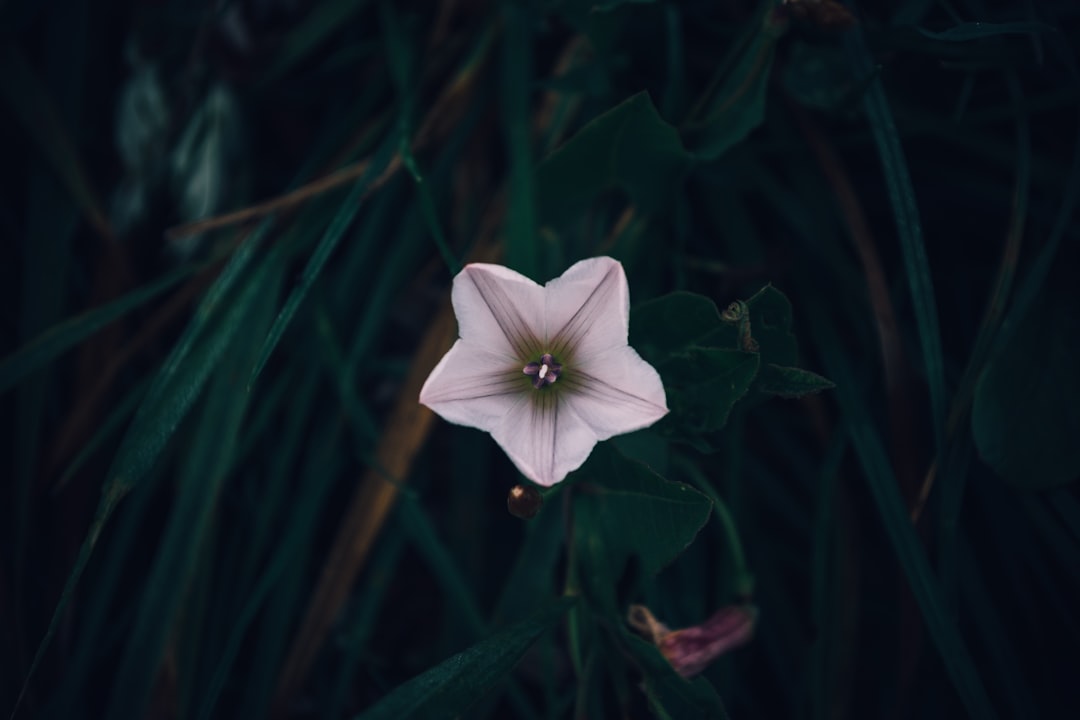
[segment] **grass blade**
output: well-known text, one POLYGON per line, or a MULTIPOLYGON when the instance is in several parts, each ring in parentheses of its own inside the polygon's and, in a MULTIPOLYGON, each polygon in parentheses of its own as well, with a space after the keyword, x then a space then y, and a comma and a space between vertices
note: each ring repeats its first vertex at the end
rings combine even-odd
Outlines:
POLYGON ((168 273, 158 280, 105 305, 80 314, 52 327, 0 362, 0 393, 16 385, 20 380, 107 325, 166 291, 195 271, 195 266, 185 266, 168 273))
POLYGON ((234 377, 243 375, 255 361, 256 338, 269 324, 273 303, 252 303, 255 298, 274 298, 281 274, 281 264, 270 259, 248 283, 230 315, 243 330, 214 377, 212 392, 208 393, 202 416, 179 483, 179 494, 145 588, 125 650, 114 677, 112 698, 107 717, 128 718, 143 716, 170 632, 195 572, 204 538, 210 529, 221 487, 231 467, 240 429, 250 395, 237 386, 234 377))
POLYGON ((385 141, 373 160, 343 202, 309 260, 298 285, 290 294, 269 332, 248 382, 249 391, 270 357, 295 314, 329 258, 352 223, 359 211, 372 180, 378 177, 389 163, 394 146, 391 142, 385 141))
MULTIPOLYGON (((864 103, 883 168, 895 219, 914 309, 930 396, 932 426, 936 443, 939 447, 943 437, 947 398, 945 385, 943 355, 938 318, 932 280, 921 228, 919 213, 911 180, 897 130, 881 81, 877 80, 871 84, 864 96, 864 103)), ((869 55, 860 30, 849 33, 848 48, 856 76, 866 76, 872 69, 869 55)))
POLYGON ((224 317, 218 318, 217 308, 255 254, 270 223, 270 218, 243 243, 204 298, 191 322, 154 381, 119 449, 93 520, 66 581, 59 600, 29 668, 16 706, 16 710, 54 634, 105 525, 122 499, 145 475, 198 395, 207 378, 231 340, 246 313, 247 305, 257 297, 258 282, 250 281, 247 293, 225 310, 224 317), (198 362, 184 363, 197 339, 202 339, 198 362), (210 327, 212 319, 221 321, 219 327, 210 327))
POLYGON ((376 705, 361 715, 359 720, 403 720, 407 718, 460 715, 484 694, 492 689, 541 635, 556 624, 573 603, 564 598, 554 606, 448 659, 439 665, 400 686, 376 705))
MULTIPOLYGON (((885 450, 854 385, 849 381, 838 383, 835 392, 846 419, 847 429, 857 456, 862 466, 885 530, 921 610, 929 632, 941 656, 944 665, 966 709, 972 717, 991 719, 997 717, 959 630, 949 614, 935 575, 911 523, 885 450)), ((822 323, 817 328, 820 339, 823 359, 831 378, 857 378, 838 348, 842 347, 827 324, 822 323)))
POLYGON ((535 239, 537 215, 533 168, 533 158, 530 134, 530 102, 533 78, 531 20, 527 4, 509 0, 502 7, 504 30, 502 59, 501 110, 504 119, 505 141, 510 165, 508 181, 508 204, 506 218, 506 265, 533 279, 543 280, 537 275, 548 271, 540 262, 539 245, 535 239))

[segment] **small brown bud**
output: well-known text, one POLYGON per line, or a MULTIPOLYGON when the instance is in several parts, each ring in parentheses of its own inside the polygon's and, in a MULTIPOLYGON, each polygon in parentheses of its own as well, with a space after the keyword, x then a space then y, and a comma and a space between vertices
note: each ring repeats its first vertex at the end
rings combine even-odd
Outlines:
POLYGON ((530 485, 523 485, 519 484, 511 488, 507 497, 507 506, 510 513, 518 518, 529 520, 536 516, 543 504, 543 497, 537 489, 530 485))

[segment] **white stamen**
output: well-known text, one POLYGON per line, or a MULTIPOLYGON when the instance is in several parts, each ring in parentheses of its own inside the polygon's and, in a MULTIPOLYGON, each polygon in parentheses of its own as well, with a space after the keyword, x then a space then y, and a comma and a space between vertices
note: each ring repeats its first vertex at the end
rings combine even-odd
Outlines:
POLYGON ((550 367, 546 364, 543 364, 540 369, 538 375, 539 379, 544 379, 550 367))

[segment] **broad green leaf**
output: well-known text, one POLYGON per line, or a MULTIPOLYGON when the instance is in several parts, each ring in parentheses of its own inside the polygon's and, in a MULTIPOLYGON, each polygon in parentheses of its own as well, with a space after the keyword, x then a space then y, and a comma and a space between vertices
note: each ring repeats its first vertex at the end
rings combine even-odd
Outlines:
POLYGON ((698 434, 712 432, 722 428, 735 404, 746 395, 758 372, 760 357, 758 353, 715 348, 693 347, 668 359, 657 366, 665 385, 670 413, 657 426, 657 431, 676 439, 685 440, 698 434))
POLYGON ((669 470, 671 454, 671 443, 652 428, 648 428, 612 438, 612 442, 619 451, 627 458, 645 465, 662 476, 666 476, 669 470))
POLYGON ((980 456, 1011 484, 1029 489, 1045 489, 1080 479, 1080 456, 1075 445, 1080 433, 1080 316, 1075 311, 1075 296, 1048 286, 1024 318, 1020 318, 1008 344, 989 360, 976 385, 972 416, 972 429, 980 456))
POLYGON ((541 634, 555 626, 572 604, 572 600, 564 599, 554 606, 479 643, 398 687, 376 705, 359 716, 359 720, 405 720, 409 718, 446 718, 460 716, 472 705, 495 686, 514 666, 541 634))
POLYGON ((691 161, 674 129, 661 118, 647 93, 638 93, 591 121, 572 138, 542 161, 536 172, 536 184, 538 215, 542 223, 555 223, 573 217, 599 193, 612 188, 622 189, 646 212, 662 207, 677 189, 691 161))
POLYGON ((771 285, 767 285, 745 302, 750 310, 751 334, 758 345, 762 363, 772 363, 785 366, 794 366, 798 360, 798 354, 796 338, 792 332, 793 314, 791 303, 783 293, 771 285))
POLYGON ((834 383, 827 379, 812 372, 798 368, 782 366, 770 363, 765 365, 762 369, 757 387, 762 392, 786 398, 796 398, 835 387, 834 383))
MULTIPOLYGON (((632 309, 630 317, 630 344, 645 358, 654 364, 674 352, 683 351, 693 345, 699 344, 722 326, 719 310, 711 299, 694 293, 686 292, 675 292, 637 305, 632 309)), ((732 340, 735 334, 731 331, 732 340)))
POLYGON ((664 479, 642 464, 627 459, 609 445, 599 445, 578 475, 584 482, 575 488, 574 516, 575 526, 574 539, 583 589, 607 612, 617 612, 614 593, 615 587, 630 560, 634 559, 645 576, 650 577, 672 561, 691 544, 710 516, 713 504, 706 496, 687 485, 664 479))
POLYGON ((761 4, 760 12, 755 17, 746 37, 732 49, 733 54, 720 67, 713 81, 715 89, 707 98, 704 105, 699 104, 686 127, 684 134, 688 146, 697 157, 706 160, 714 160, 746 138, 764 119, 767 93, 778 39, 783 33, 783 26, 773 20, 773 12, 779 4, 778 0, 768 0, 761 4))

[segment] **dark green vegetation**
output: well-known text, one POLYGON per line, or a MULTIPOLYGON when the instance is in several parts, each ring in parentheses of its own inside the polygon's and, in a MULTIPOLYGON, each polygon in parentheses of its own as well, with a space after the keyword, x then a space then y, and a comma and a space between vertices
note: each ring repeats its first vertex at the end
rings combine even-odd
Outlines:
POLYGON ((0 512, 0 711, 24 718, 650 717, 833 718, 1075 717, 1080 626, 1080 295, 1075 288, 1080 264, 1080 69, 1075 52, 1080 6, 1070 0, 863 0, 850 26, 836 3, 768 0, 536 2, 333 0, 0 2, 0 235, 4 240, 0 277, 0 512), (450 279, 465 261, 498 260, 542 282, 580 258, 603 254, 622 260, 631 283, 631 342, 663 375, 672 413, 653 428, 607 442, 525 522, 506 512, 506 491, 521 479, 490 436, 435 420, 415 402, 421 382, 455 336, 447 302, 450 279), (629 604, 643 604, 671 628, 689 627, 746 598, 761 611, 754 638, 687 683, 624 622, 629 604))

